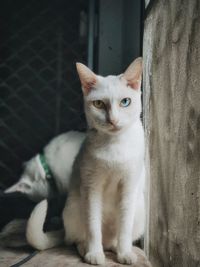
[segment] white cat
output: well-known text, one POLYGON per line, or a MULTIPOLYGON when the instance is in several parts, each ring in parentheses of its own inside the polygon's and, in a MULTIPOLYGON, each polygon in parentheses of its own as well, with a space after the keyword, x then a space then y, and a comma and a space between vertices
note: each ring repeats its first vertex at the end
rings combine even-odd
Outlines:
POLYGON ((25 167, 23 172, 18 182, 6 190, 7 193, 12 192, 20 192, 24 193, 31 199, 38 202, 46 198, 50 198, 58 194, 67 194, 69 182, 72 170, 72 166, 75 158, 85 137, 84 133, 73 131, 69 131, 71 132, 64 133, 52 139, 45 147, 42 156, 38 154, 27 162, 25 163, 25 167), (44 168, 45 167, 44 163, 53 175, 48 178, 44 168), (45 161, 42 166, 42 160, 45 161))
MULTIPOLYGON (((89 264, 103 264, 105 259, 104 250, 112 250, 116 252, 118 261, 124 264, 132 264, 136 262, 136 257, 132 249, 132 242, 140 237, 144 232, 145 219, 144 188, 145 179, 144 168, 144 136, 142 124, 140 120, 141 106, 141 94, 140 90, 142 71, 142 58, 137 58, 122 75, 102 77, 95 74, 82 64, 77 63, 77 68, 82 86, 86 117, 89 127, 86 138, 74 164, 69 186, 68 195, 63 215, 65 230, 65 239, 67 243, 75 243, 80 254, 89 264)), ((29 220, 27 230, 27 240, 34 246, 40 249, 49 248, 59 243, 60 235, 54 232, 44 234, 42 227, 46 214, 47 204, 44 200, 34 210, 29 220)))

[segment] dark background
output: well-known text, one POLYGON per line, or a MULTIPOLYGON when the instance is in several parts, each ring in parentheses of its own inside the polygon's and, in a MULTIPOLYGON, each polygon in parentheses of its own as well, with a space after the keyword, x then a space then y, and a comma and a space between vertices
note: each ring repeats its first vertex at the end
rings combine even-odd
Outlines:
POLYGON ((83 110, 81 89, 75 67, 77 61, 87 64, 100 74, 104 75, 121 73, 135 57, 140 56, 141 46, 141 17, 142 9, 140 1, 124 0, 117 1, 111 0, 90 1, 80 0, 67 1, 63 0, 44 0, 38 1, 32 0, 5 0, 0 2, 0 189, 3 189, 15 182, 20 177, 22 162, 30 159, 36 153, 41 150, 50 139, 60 133, 73 129, 82 131, 86 129, 86 125, 83 110))

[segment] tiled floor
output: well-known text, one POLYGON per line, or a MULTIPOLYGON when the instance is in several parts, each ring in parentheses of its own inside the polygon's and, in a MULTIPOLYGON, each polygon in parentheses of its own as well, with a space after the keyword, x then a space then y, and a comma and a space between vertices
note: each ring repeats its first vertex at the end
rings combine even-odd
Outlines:
MULTIPOLYGON (((84 261, 80 258, 77 254, 76 250, 70 247, 60 247, 41 252, 37 252, 29 261, 25 262, 22 266, 33 267, 72 267, 87 267, 92 266, 82 262, 84 261)), ((29 249, 23 249, 18 250, 14 249, 6 249, 0 248, 0 267, 10 267, 19 262, 25 258, 32 253, 29 249)), ((134 267, 149 267, 151 266, 144 254, 143 251, 136 247, 133 247, 134 251, 138 254, 138 260, 134 267)), ((108 252, 106 255, 106 263, 102 266, 109 267, 115 267, 126 266, 119 264, 116 260, 116 256, 112 253, 108 252)), ((17 265, 20 266, 22 265, 17 265)))

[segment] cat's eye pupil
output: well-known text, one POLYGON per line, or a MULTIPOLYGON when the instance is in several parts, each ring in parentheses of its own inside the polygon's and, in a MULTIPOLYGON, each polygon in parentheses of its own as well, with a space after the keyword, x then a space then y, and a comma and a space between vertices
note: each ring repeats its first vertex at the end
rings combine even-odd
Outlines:
POLYGON ((104 108, 104 102, 100 100, 95 100, 94 102, 93 100, 93 105, 97 108, 102 109, 100 108, 104 108))
POLYGON ((129 106, 131 102, 131 99, 129 98, 125 98, 121 100, 120 105, 120 106, 125 107, 129 106))

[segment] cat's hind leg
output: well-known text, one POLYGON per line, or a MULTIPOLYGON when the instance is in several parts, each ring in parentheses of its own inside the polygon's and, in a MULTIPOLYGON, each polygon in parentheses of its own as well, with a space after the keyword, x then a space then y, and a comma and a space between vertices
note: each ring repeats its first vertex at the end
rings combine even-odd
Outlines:
POLYGON ((81 257, 84 258, 84 257, 86 253, 86 246, 85 242, 79 242, 77 245, 77 250, 81 257))
POLYGON ((66 243, 71 244, 80 244, 85 241, 85 230, 83 221, 81 201, 80 200, 80 196, 76 194, 70 194, 68 197, 65 207, 63 211, 63 219, 65 231, 65 239, 66 243))
POLYGON ((145 227, 145 205, 144 196, 142 192, 138 200, 137 206, 134 218, 133 228, 132 239, 133 242, 138 240, 144 235, 145 227))

